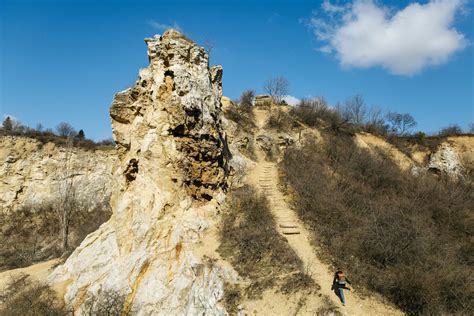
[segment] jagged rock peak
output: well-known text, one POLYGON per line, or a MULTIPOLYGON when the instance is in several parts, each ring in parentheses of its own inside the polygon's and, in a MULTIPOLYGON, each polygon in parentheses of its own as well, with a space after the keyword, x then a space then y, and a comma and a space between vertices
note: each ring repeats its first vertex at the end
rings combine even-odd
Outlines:
POLYGON ((222 70, 220 66, 209 69, 207 55, 203 49, 175 30, 170 30, 146 40, 150 62, 148 67, 140 70, 138 79, 132 87, 115 95, 110 111, 114 139, 117 145, 117 158, 112 169, 112 184, 110 204, 113 212, 112 218, 98 230, 87 237, 62 266, 58 267, 50 277, 51 282, 68 284, 65 299, 80 315, 90 302, 111 291, 120 293, 124 297, 123 312, 136 311, 138 315, 173 314, 226 314, 220 302, 223 292, 220 268, 207 266, 200 257, 193 254, 194 245, 201 240, 206 230, 213 222, 225 195, 228 154, 226 139, 221 123, 222 70))
MULTIPOLYGON (((205 50, 175 30, 169 30, 161 36, 157 35, 146 40, 150 62, 149 67, 140 71, 139 79, 133 87, 116 95, 110 110, 114 135, 117 144, 132 155, 139 150, 140 156, 147 150, 141 146, 145 137, 172 138, 180 154, 174 155, 172 159, 181 162, 175 165, 185 172, 184 181, 197 197, 204 197, 208 199, 212 196, 211 192, 218 186, 225 186, 226 163, 225 154, 226 146, 220 119, 222 88, 222 66, 208 68, 208 57, 205 50), (138 136, 131 139, 134 134, 138 136), (198 185, 201 190, 197 190, 198 185)), ((137 160, 137 156, 129 158, 137 160)))

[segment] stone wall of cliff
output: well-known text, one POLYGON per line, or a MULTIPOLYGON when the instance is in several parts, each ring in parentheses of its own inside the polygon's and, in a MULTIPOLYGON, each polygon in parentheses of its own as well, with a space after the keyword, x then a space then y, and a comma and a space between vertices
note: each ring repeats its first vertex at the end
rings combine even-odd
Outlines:
POLYGON ((113 212, 112 218, 97 231, 88 236, 64 264, 56 269, 50 277, 50 282, 68 284, 64 292, 66 302, 80 313, 87 303, 111 291, 120 293, 124 297, 123 312, 136 311, 139 315, 162 314, 225 314, 225 310, 219 302, 223 294, 222 269, 214 265, 207 265, 203 258, 195 254, 193 250, 216 220, 216 216, 224 199, 227 180, 229 155, 221 119, 222 67, 208 68, 208 57, 204 50, 178 32, 170 30, 165 33, 145 40, 148 47, 149 66, 139 71, 139 77, 133 87, 116 94, 110 110, 114 139, 117 144, 117 157, 112 170, 111 205, 113 212))

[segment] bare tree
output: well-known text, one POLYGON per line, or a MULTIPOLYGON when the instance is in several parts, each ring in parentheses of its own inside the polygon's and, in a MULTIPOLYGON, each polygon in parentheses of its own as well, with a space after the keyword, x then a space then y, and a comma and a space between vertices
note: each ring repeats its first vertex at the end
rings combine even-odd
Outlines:
POLYGON ((211 52, 212 52, 215 46, 214 42, 208 39, 206 39, 203 45, 206 52, 208 56, 208 60, 210 60, 211 56, 211 52))
POLYGON ((386 118, 390 126, 390 130, 394 133, 399 135, 403 135, 407 134, 408 131, 417 125, 417 123, 412 115, 405 113, 403 114, 394 112, 391 112, 387 113, 386 118))
POLYGON ((283 77, 279 77, 271 78, 264 84, 263 88, 266 93, 271 96, 274 102, 278 104, 282 103, 284 97, 288 94, 289 90, 289 83, 287 79, 283 77))
POLYGON ((342 117, 350 123, 357 125, 363 125, 365 121, 367 113, 367 109, 363 97, 360 95, 356 95, 345 101, 344 106, 340 109, 342 117))
POLYGON ((474 122, 471 122, 469 125, 468 129, 468 133, 473 134, 474 134, 474 122))
POLYGON ((59 136, 64 137, 70 137, 75 135, 76 133, 75 129, 68 123, 66 122, 62 122, 57 125, 56 130, 59 136))
POLYGON ((438 134, 438 135, 443 137, 450 136, 459 135, 463 133, 462 129, 459 125, 455 124, 453 124, 449 126, 441 129, 438 134))
POLYGON ((58 218, 60 229, 61 247, 64 252, 69 249, 69 245, 68 241, 69 235, 69 229, 72 217, 77 207, 76 190, 74 182, 73 168, 71 163, 73 143, 73 138, 68 136, 62 164, 58 170, 59 172, 60 180, 58 190, 58 200, 54 209, 58 218))
POLYGON ((366 131, 373 133, 385 134, 387 131, 388 127, 385 121, 382 111, 379 107, 375 106, 369 109, 366 116, 366 121, 365 125, 366 131))
POLYGON ((243 92, 240 97, 239 104, 240 106, 245 107, 251 108, 252 107, 254 102, 255 94, 254 90, 250 90, 250 89, 243 92))

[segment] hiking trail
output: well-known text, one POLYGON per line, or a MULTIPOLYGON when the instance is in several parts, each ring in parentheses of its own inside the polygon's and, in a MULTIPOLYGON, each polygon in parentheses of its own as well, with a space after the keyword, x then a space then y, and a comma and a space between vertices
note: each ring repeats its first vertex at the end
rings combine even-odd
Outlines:
MULTIPOLYGON (((279 177, 277 163, 266 161, 264 152, 257 146, 255 146, 257 160, 256 164, 249 177, 248 181, 262 192, 268 198, 271 211, 276 223, 278 231, 287 239, 289 244, 304 264, 305 272, 311 276, 315 282, 321 286, 320 293, 327 296, 335 305, 339 307, 339 311, 345 315, 403 315, 403 313, 385 304, 380 300, 374 297, 362 297, 352 291, 345 290, 346 306, 342 306, 339 299, 331 289, 333 278, 333 272, 328 265, 322 262, 316 255, 317 251, 310 242, 310 233, 305 226, 299 219, 295 211, 290 208, 278 186, 279 177)), ((264 133, 268 134, 272 132, 265 130, 265 123, 270 112, 266 110, 255 109, 254 111, 258 130, 254 137, 264 133)), ((320 299, 317 295, 313 295, 315 299, 320 299)), ((305 314, 303 310, 299 312, 305 314)))

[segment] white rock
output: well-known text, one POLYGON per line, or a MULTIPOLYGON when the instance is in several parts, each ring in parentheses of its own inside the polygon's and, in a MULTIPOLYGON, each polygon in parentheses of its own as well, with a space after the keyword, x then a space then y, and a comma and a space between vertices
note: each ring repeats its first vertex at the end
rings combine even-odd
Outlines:
POLYGON ((220 302, 223 295, 223 270, 216 266, 209 266, 193 253, 193 249, 205 233, 207 228, 215 223, 216 209, 227 184, 228 160, 225 150, 225 136, 222 128, 220 108, 222 67, 208 68, 208 58, 203 49, 176 31, 171 30, 146 40, 150 64, 148 68, 140 71, 139 78, 133 87, 117 94, 110 109, 114 138, 117 144, 118 157, 113 167, 112 193, 110 202, 113 212, 112 218, 84 240, 64 264, 56 269, 49 277, 51 283, 65 282, 69 284, 65 296, 66 301, 80 315, 86 302, 105 292, 112 291, 126 294, 123 311, 131 310, 139 315, 224 315, 226 311, 220 302))

